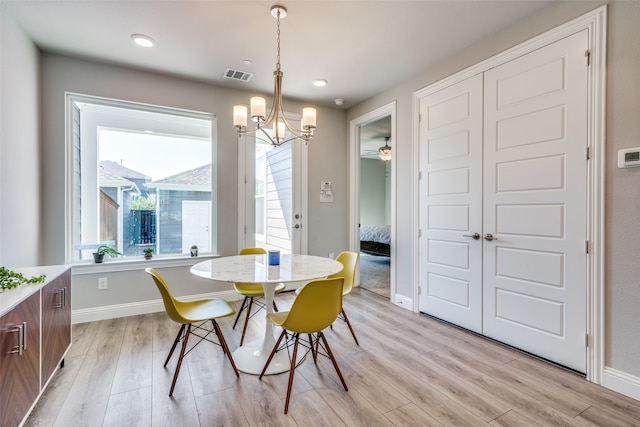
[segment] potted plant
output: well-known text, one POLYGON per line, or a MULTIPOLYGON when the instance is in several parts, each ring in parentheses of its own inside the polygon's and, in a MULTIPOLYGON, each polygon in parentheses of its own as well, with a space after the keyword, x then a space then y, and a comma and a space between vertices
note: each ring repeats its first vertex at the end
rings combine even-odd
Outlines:
POLYGON ((122 253, 118 252, 116 249, 106 245, 100 245, 93 254, 95 263, 102 263, 104 258, 105 254, 109 254, 107 255, 112 256, 122 255, 122 253))
POLYGON ((152 255, 154 251, 154 248, 149 247, 144 249, 143 250, 145 259, 149 260, 150 259, 152 258, 152 255))

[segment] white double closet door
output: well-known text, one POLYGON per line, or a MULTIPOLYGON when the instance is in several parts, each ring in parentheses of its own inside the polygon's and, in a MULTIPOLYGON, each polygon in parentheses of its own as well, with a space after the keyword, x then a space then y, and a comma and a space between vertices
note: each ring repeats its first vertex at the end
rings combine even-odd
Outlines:
POLYGON ((586 372, 587 253, 585 249, 587 237, 587 63, 584 55, 589 43, 585 30, 454 85, 425 96, 420 100, 420 276, 419 310, 581 372, 586 372))

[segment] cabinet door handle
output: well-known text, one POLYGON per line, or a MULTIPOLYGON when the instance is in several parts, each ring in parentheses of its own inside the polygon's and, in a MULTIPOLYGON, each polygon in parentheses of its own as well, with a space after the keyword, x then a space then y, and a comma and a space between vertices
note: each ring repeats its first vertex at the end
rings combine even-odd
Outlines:
POLYGON ((10 348, 12 349, 8 351, 8 354, 13 354, 20 353, 21 351, 21 324, 20 326, 16 326, 7 330, 8 333, 18 333, 18 344, 17 346, 15 345, 10 348))
POLYGON ((63 308, 64 306, 64 288, 62 288, 55 291, 53 292, 60 298, 56 301, 55 305, 55 308, 63 308))
MULTIPOLYGON (((22 350, 26 350, 27 348, 27 322, 25 321, 22 326, 22 332, 21 334, 22 338, 22 342, 21 344, 22 350)), ((22 354, 22 353, 23 352, 19 353, 22 354)))
POLYGON ((8 353, 11 354, 17 354, 21 356, 26 348, 26 330, 27 322, 23 322, 23 325, 16 325, 11 329, 8 330, 8 333, 18 333, 18 345, 13 347, 8 353))

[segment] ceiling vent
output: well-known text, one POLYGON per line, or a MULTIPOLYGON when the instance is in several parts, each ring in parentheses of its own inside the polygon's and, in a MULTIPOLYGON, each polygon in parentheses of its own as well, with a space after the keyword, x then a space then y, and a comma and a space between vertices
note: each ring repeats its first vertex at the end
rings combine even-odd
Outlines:
POLYGON ((224 74, 225 79, 226 78, 247 82, 253 77, 253 73, 250 73, 238 70, 227 68, 224 74))

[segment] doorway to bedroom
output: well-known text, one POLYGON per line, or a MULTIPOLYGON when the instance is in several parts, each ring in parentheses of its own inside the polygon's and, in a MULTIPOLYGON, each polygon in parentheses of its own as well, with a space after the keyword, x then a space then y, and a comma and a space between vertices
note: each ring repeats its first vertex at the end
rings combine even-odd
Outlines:
POLYGON ((360 287, 389 299, 391 295, 390 289, 391 275, 391 236, 392 194, 391 187, 393 148, 394 143, 391 132, 391 115, 384 115, 360 126, 359 172, 359 207, 360 287))

